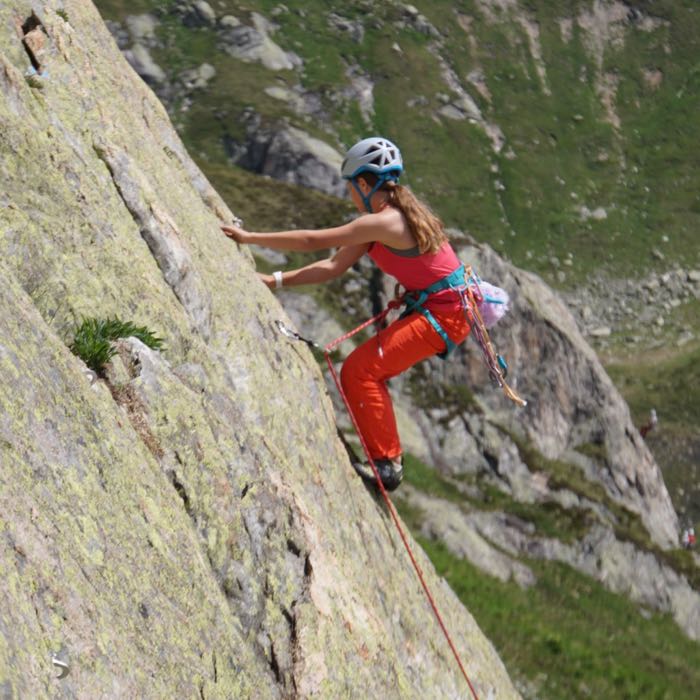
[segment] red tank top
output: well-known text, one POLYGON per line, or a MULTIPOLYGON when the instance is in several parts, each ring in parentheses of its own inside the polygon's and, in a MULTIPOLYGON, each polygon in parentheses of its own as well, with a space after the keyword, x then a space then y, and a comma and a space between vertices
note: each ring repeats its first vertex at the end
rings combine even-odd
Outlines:
MULTIPOLYGON (((388 247, 379 242, 372 243, 368 251, 370 257, 383 272, 392 276, 409 292, 424 289, 456 270, 462 264, 447 240, 437 252, 420 254, 417 248, 406 250, 400 250, 388 247)), ((430 296, 424 304, 425 308, 441 311, 458 310, 462 308, 459 294, 451 290, 447 289, 430 296)))

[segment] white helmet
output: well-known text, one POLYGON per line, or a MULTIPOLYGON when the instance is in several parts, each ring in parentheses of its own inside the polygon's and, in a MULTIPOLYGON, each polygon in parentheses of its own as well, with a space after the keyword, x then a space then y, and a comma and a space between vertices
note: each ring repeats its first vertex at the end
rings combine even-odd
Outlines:
POLYGON ((364 172, 370 172, 380 175, 388 176, 380 179, 397 179, 404 168, 400 151, 397 146, 387 139, 379 137, 370 137, 360 141, 349 149, 342 164, 341 175, 344 179, 352 179, 364 172))

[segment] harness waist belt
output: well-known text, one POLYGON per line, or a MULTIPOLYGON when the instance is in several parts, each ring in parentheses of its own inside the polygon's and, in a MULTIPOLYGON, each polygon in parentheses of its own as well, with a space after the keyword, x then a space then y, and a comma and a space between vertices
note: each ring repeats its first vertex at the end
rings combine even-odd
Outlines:
POLYGON ((429 310, 424 307, 423 303, 432 295, 444 290, 451 289, 462 292, 466 289, 465 278, 465 268, 462 263, 456 270, 422 290, 408 291, 404 297, 406 309, 400 317, 403 318, 414 311, 421 313, 430 323, 446 344, 446 350, 438 355, 442 359, 446 359, 449 354, 457 347, 429 310))

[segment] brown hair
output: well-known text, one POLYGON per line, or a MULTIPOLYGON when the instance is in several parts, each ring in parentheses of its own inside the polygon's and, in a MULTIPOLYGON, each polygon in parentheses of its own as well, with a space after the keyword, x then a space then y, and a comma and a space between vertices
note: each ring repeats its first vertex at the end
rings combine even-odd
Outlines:
MULTIPOLYGON (((442 220, 432 212, 429 206, 420 201, 409 188, 388 180, 379 189, 389 193, 388 203, 402 212, 419 248, 420 253, 436 253, 447 240, 442 220)), ((366 179, 369 185, 373 187, 379 178, 374 173, 366 172, 357 177, 366 179)))

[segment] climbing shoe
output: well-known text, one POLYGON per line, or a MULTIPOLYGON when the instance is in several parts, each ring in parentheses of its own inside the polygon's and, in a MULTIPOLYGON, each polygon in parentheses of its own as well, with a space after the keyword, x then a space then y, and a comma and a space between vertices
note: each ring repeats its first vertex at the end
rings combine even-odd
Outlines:
MULTIPOLYGON (((392 491, 398 488, 402 481, 403 477, 403 470, 401 458, 397 460, 381 459, 373 460, 385 489, 388 491, 392 491)), ((371 466, 368 462, 354 462, 353 466, 357 473, 366 481, 376 484, 376 479, 371 466)))

